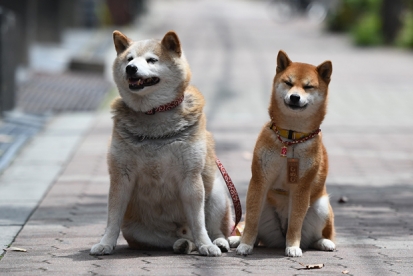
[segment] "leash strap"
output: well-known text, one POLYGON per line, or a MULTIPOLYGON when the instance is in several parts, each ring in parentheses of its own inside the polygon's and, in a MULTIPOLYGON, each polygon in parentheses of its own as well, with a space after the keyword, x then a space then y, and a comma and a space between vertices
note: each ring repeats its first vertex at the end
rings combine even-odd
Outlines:
POLYGON ((216 162, 218 169, 219 169, 226 184, 232 199, 234 208, 235 210, 235 224, 231 232, 232 234, 236 228, 237 224, 240 222, 242 214, 242 209, 239 197, 236 188, 227 172, 222 164, 218 158, 216 158, 216 162))

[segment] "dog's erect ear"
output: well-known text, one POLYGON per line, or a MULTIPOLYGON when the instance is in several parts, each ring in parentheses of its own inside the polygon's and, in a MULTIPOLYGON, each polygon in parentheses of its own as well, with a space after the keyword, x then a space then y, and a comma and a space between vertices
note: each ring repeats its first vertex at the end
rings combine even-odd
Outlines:
POLYGON ((280 50, 277 57, 277 65, 276 72, 278 73, 286 69, 291 63, 291 61, 286 53, 282 50, 280 50))
POLYGON ((132 42, 133 41, 119 31, 115 30, 113 33, 113 37, 115 48, 117 52, 118 55, 125 51, 128 48, 132 42))
POLYGON ((182 52, 181 45, 178 37, 176 33, 172 31, 169 31, 164 37, 161 42, 161 43, 164 47, 170 51, 174 52, 180 56, 181 56, 182 52))
POLYGON ((332 73, 332 65, 331 61, 325 61, 317 67, 317 71, 321 78, 328 84, 329 84, 331 75, 332 73))

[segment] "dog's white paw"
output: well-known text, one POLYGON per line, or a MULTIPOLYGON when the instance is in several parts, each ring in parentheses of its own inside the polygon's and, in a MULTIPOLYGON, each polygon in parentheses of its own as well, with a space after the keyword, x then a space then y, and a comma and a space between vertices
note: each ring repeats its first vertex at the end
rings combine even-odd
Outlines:
POLYGON ((228 252, 230 248, 230 246, 227 240, 223 238, 218 238, 214 240, 213 243, 214 244, 220 248, 221 252, 228 252))
POLYGON ((228 240, 230 248, 235 248, 239 246, 241 239, 241 237, 239 236, 231 236, 227 238, 229 239, 228 240))
POLYGON ((221 256, 221 251, 218 246, 214 245, 203 245, 198 248, 198 250, 200 255, 207 256, 215 257, 217 256, 221 256))
POLYGON ((331 240, 327 239, 320 239, 314 243, 312 247, 318 250, 327 251, 334 251, 335 249, 335 245, 331 240))
POLYGON ((240 243, 237 248, 236 251, 237 254, 239 255, 243 255, 245 256, 251 254, 253 249, 253 246, 247 245, 249 244, 240 243))
POLYGON ((194 245, 191 241, 181 238, 183 239, 179 239, 174 243, 173 248, 174 253, 183 254, 188 254, 193 251, 194 247, 194 245))
POLYGON ((291 257, 300 257, 302 256, 302 252, 301 248, 300 248, 296 246, 291 246, 293 247, 287 247, 285 250, 285 255, 291 257))
POLYGON ((115 246, 107 244, 103 244, 99 243, 93 246, 90 251, 90 255, 108 255, 112 253, 113 251, 115 246))

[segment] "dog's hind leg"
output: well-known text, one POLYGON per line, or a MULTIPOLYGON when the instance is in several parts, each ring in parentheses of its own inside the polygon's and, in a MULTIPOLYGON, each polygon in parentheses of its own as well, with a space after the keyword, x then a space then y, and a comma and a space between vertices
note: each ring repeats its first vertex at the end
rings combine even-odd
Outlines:
POLYGON ((335 235, 334 222, 334 217, 331 205, 329 204, 328 203, 329 210, 329 214, 326 221, 326 224, 322 232, 322 238, 318 240, 310 246, 313 248, 318 250, 327 251, 334 251, 336 247, 333 241, 335 235))
POLYGON ((161 227, 154 229, 150 225, 149 227, 137 222, 132 223, 128 222, 127 224, 122 224, 122 233, 131 248, 136 248, 135 244, 136 245, 140 245, 144 248, 151 248, 149 247, 158 248, 172 248, 174 244, 178 238, 184 238, 191 239, 190 233, 184 237, 177 232, 175 236, 170 232, 165 230, 161 227))
POLYGON ((335 249, 335 245, 332 240, 334 237, 334 219, 331 206, 329 202, 328 196, 323 196, 313 203, 309 209, 305 218, 303 225, 301 244, 302 248, 310 247, 318 250, 327 251, 332 251, 335 249))
POLYGON ((228 237, 228 240, 230 248, 237 248, 239 245, 241 241, 241 236, 232 236, 228 237))
POLYGON ((279 216, 276 212, 274 207, 273 207, 267 203, 264 205, 259 224, 258 234, 256 243, 260 241, 267 247, 281 248, 285 246, 285 235, 283 235, 283 231, 282 224, 281 220, 279 216))
POLYGON ((174 243, 173 248, 174 253, 181 254, 188 254, 195 250, 196 250, 196 248, 195 244, 191 241, 187 239, 183 238, 179 239, 174 243))

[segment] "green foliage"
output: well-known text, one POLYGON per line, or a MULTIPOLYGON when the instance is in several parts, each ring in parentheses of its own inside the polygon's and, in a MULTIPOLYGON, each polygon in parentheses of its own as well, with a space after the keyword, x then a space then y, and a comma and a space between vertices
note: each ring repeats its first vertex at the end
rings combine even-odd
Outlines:
POLYGON ((336 10, 334 14, 329 15, 327 19, 327 28, 331 31, 340 32, 344 32, 350 30, 352 25, 354 21, 358 16, 358 9, 354 8, 355 6, 349 3, 353 1, 343 1, 341 7, 336 10))
POLYGON ((349 31, 353 29, 360 24, 364 23, 366 13, 372 13, 378 16, 380 12, 380 8, 382 0, 342 0, 340 7, 336 10, 334 14, 330 15, 327 21, 327 26, 330 31, 349 31))
POLYGON ((409 11, 404 15, 403 20, 403 25, 397 36, 396 41, 396 45, 401 47, 412 48, 413 48, 413 11, 409 11))
POLYGON ((365 14, 359 19, 357 23, 354 27, 351 32, 355 43, 360 46, 369 46, 382 44, 383 40, 381 32, 381 21, 380 16, 376 13, 370 12, 365 14))
MULTIPOLYGON (((340 31, 349 32, 357 45, 366 46, 371 46, 385 43, 384 34, 385 30, 382 25, 383 16, 382 11, 383 0, 342 0, 340 7, 328 18, 327 23, 328 29, 331 31, 340 31)), ((405 0, 403 3, 405 11, 406 11, 403 15, 402 26, 396 37, 395 45, 413 48, 413 0, 405 0)))

